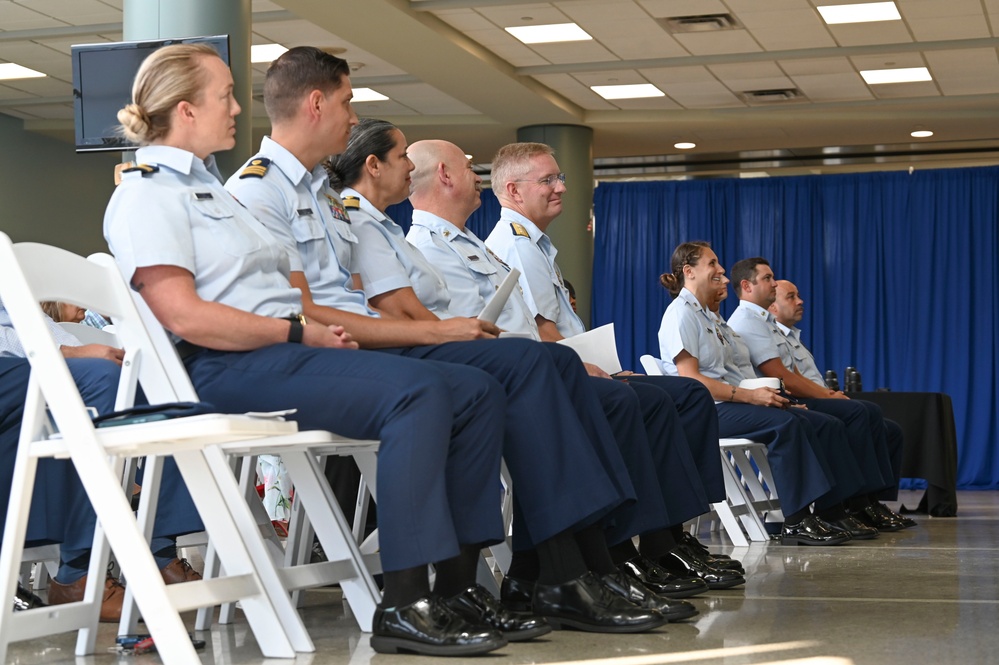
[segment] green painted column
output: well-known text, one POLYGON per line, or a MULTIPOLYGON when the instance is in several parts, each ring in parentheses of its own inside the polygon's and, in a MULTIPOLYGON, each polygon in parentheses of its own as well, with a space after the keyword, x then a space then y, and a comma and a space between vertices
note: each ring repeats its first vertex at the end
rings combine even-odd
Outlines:
POLYGON ((574 125, 536 125, 519 128, 517 134, 518 141, 545 143, 554 149, 556 161, 566 176, 566 192, 563 197, 563 213, 548 227, 547 232, 558 250, 557 261, 564 277, 571 281, 576 291, 578 315, 588 327, 590 323, 593 250, 592 216, 594 184, 593 159, 593 130, 589 127, 574 125))
POLYGON ((251 95, 252 79, 250 60, 251 0, 123 0, 123 25, 124 39, 129 41, 228 34, 230 45, 230 64, 235 84, 235 96, 243 111, 237 118, 236 144, 234 149, 217 155, 219 169, 224 177, 231 175, 255 150, 252 141, 251 95))

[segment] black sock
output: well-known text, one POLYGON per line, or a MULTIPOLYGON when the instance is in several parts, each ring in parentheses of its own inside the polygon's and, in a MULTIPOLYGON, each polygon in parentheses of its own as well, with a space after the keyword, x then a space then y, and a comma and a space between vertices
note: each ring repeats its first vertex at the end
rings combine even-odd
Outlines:
POLYGON ((848 499, 844 502, 849 510, 857 512, 861 511, 865 508, 875 502, 868 497, 869 496, 864 495, 862 496, 858 496, 848 499))
POLYGON ((459 554, 455 557, 435 563, 436 575, 434 591, 439 597, 450 598, 457 595, 476 583, 476 571, 482 546, 476 545, 463 545, 459 554))
POLYGON ((657 531, 641 534, 639 548, 642 555, 649 559, 656 561, 676 546, 677 542, 670 530, 659 530, 657 531))
POLYGON ((381 605, 384 608, 394 608, 406 606, 419 599, 431 595, 426 565, 395 571, 383 572, 384 585, 383 598, 381 605))
POLYGON ((784 522, 788 525, 796 525, 800 523, 805 517, 809 516, 810 512, 807 506, 806 507, 796 512, 786 516, 784 522))
POLYGON ((824 520, 829 521, 838 520, 846 518, 847 514, 842 503, 839 503, 816 512, 817 515, 824 520))
POLYGON ((588 569, 579 545, 570 531, 564 531, 538 544, 536 551, 539 565, 537 581, 542 584, 560 584, 574 580, 584 575, 588 569))
POLYGON ((593 525, 577 531, 574 536, 581 552, 587 569, 601 575, 615 572, 616 568, 607 547, 606 539, 602 528, 598 525, 593 525))
POLYGON ((669 532, 675 541, 677 543, 681 542, 684 536, 683 523, 679 524, 668 527, 669 532))
POLYGON ((520 580, 531 581, 538 581, 540 572, 539 554, 537 550, 533 549, 517 551, 513 553, 510 566, 505 576, 520 580))
POLYGON ((639 553, 631 539, 626 540, 608 548, 614 563, 618 565, 628 561, 636 557, 639 553))
POLYGON ((67 566, 79 570, 88 570, 90 563, 90 557, 91 551, 88 549, 82 554, 68 561, 64 561, 60 558, 60 567, 67 566))

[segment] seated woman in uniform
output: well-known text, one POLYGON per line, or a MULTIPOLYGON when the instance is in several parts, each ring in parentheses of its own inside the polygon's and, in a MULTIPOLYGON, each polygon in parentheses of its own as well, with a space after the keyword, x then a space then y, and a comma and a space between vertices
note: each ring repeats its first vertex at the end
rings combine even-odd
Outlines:
POLYGON ((464 588, 473 583, 479 548, 502 540, 504 535, 495 488, 498 479, 504 403, 498 383, 472 367, 446 372, 408 359, 360 351, 342 328, 305 322, 299 292, 288 282, 289 260, 269 232, 224 189, 211 154, 234 147, 236 104, 230 70, 212 49, 194 44, 163 47, 147 58, 136 75, 131 102, 117 114, 125 136, 139 145, 136 168, 126 171, 105 212, 104 233, 124 275, 175 339, 199 397, 230 413, 294 408, 302 429, 326 429, 359 439, 381 439, 378 466, 380 544, 385 586, 383 600, 376 612, 371 645, 378 652, 409 651, 439 655, 476 654, 499 648, 507 642, 497 631, 463 621, 430 592, 426 564, 436 563, 437 586, 464 588))

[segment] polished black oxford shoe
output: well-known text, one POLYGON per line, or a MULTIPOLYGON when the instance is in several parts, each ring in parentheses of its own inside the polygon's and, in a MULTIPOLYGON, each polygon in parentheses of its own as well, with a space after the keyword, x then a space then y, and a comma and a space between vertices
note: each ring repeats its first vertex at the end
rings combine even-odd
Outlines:
POLYGON ((684 531, 682 536, 679 542, 695 550, 707 555, 712 559, 716 561, 735 561, 738 565, 738 569, 742 571, 742 566, 741 561, 734 559, 729 555, 712 552, 691 533, 684 531))
POLYGON ((709 589, 718 590, 731 588, 745 583, 745 577, 739 571, 716 569, 690 554, 688 548, 677 545, 659 560, 659 564, 671 572, 678 575, 691 575, 702 579, 707 585, 709 589))
POLYGON ((497 630, 481 625, 471 624, 448 608, 440 599, 432 596, 422 598, 406 606, 390 608, 376 607, 370 645, 377 653, 412 653, 436 656, 461 656, 485 653, 505 646, 508 642, 497 630))
POLYGON ((47 606, 47 604, 38 596, 25 587, 18 583, 13 601, 13 609, 15 612, 47 606))
POLYGON ((866 525, 875 528, 881 532, 892 532, 901 530, 906 528, 903 524, 884 513, 872 504, 867 506, 860 510, 854 510, 848 511, 849 515, 866 525))
POLYGON ((510 610, 520 612, 531 612, 533 595, 536 582, 507 576, 502 579, 500 599, 504 607, 510 610))
POLYGON ((444 604, 457 614, 471 623, 484 625, 499 631, 510 642, 530 640, 551 632, 552 628, 543 618, 526 613, 510 611, 482 586, 475 584, 457 595, 444 600, 444 604))
POLYGON ((591 571, 579 578, 565 583, 553 585, 537 584, 534 591, 533 610, 536 614, 544 616, 555 629, 571 628, 591 632, 614 633, 632 633, 645 632, 662 626, 667 620, 657 611, 641 608, 614 593, 591 571))
POLYGON ((642 608, 658 611, 668 622, 675 622, 690 618, 699 614, 698 610, 688 601, 670 599, 655 593, 625 573, 620 571, 616 572, 600 576, 601 581, 615 594, 642 608))
POLYGON ((745 572, 740 561, 732 559, 718 559, 708 552, 700 548, 694 547, 686 543, 682 542, 675 547, 685 550, 689 556, 700 561, 711 568, 735 572, 745 576, 745 572))
POLYGON ((915 527, 918 523, 914 520, 896 512, 883 503, 879 502, 876 502, 871 505, 883 516, 888 519, 893 520, 901 524, 905 528, 915 527))
POLYGON ((869 540, 877 538, 879 534, 878 530, 872 527, 866 525, 850 515, 846 515, 845 517, 833 520, 825 520, 828 525, 838 528, 850 534, 851 539, 860 540, 869 540))
POLYGON ((648 558, 641 555, 619 565, 618 569, 627 574, 648 588, 660 595, 669 598, 677 599, 690 597, 701 594, 708 590, 707 584, 698 577, 678 577, 648 558))
POLYGON ((781 533, 781 545, 801 545, 824 546, 839 545, 852 539, 849 533, 838 529, 831 529, 825 521, 815 515, 808 515, 797 524, 791 524, 785 523, 781 533))

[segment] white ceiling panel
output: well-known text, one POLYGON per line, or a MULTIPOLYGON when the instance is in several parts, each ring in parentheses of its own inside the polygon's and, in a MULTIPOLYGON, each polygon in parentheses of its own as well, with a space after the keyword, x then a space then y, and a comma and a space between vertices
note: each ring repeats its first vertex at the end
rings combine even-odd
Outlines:
POLYGON ((632 25, 630 31, 628 22, 622 22, 619 27, 621 35, 616 37, 601 37, 601 43, 620 59, 635 59, 680 57, 688 55, 686 49, 681 45, 668 33, 652 22, 632 25))
POLYGON ((927 41, 950 40, 985 38, 990 36, 989 28, 983 16, 979 13, 973 21, 961 16, 931 17, 910 20, 909 25, 917 41, 927 41))
POLYGON ((918 98, 939 96, 940 92, 936 85, 933 81, 925 81, 921 82, 899 83, 869 86, 875 96, 880 99, 918 98))
POLYGON ((687 16, 724 13, 730 11, 721 0, 638 0, 638 4, 652 16, 656 18, 678 16, 687 16))
POLYGON ((940 18, 958 16, 973 16, 982 19, 984 15, 981 0, 895 0, 903 19, 908 20, 919 18, 940 18))
POLYGON ((870 89, 859 75, 853 72, 825 74, 805 74, 791 77, 794 84, 811 102, 831 102, 849 100, 859 100, 874 99, 870 89))
POLYGON ((548 61, 554 64, 597 62, 612 61, 618 59, 614 54, 595 41, 582 41, 578 42, 571 42, 547 44, 535 44, 530 47, 548 61))
POLYGON ((19 99, 32 98, 36 96, 19 89, 0 83, 0 100, 19 99))
POLYGON ((803 49, 807 48, 830 47, 836 46, 835 41, 829 33, 823 29, 812 30, 806 29, 800 30, 789 30, 785 27, 773 27, 769 28, 759 28, 752 30, 752 36, 766 51, 803 49))
POLYGON ((497 26, 484 16, 472 9, 463 9, 442 10, 433 12, 436 16, 459 31, 464 32, 495 29, 497 26))
POLYGON ((668 97, 657 97, 653 98, 629 99, 613 100, 614 105, 623 110, 680 110, 682 107, 668 97))
POLYGON ((995 49, 967 49, 958 51, 943 51, 926 53, 927 60, 940 88, 945 95, 966 95, 993 94, 999 92, 999 60, 995 49))
POLYGON ((611 19, 615 21, 651 21, 649 15, 645 10, 632 0, 573 0, 569 2, 558 3, 560 10, 575 22, 581 25, 585 22, 597 27, 600 22, 611 19))
POLYGON ((847 57, 835 57, 833 58, 810 58, 781 60, 777 63, 785 73, 792 76, 849 73, 854 73, 856 69, 847 57))
POLYGON ((359 117, 378 118, 382 118, 392 116, 415 116, 420 114, 417 111, 405 105, 393 100, 384 100, 386 101, 366 102, 354 104, 354 109, 359 117))
POLYGON ((718 81, 710 80, 706 80, 698 82, 656 85, 670 97, 684 108, 695 109, 741 107, 746 106, 735 94, 718 81))
MULTIPOLYGON (((732 12, 737 14, 741 14, 745 12, 770 11, 787 10, 798 10, 805 3, 800 0, 725 0, 725 3, 732 12)), ((836 4, 833 2, 822 2, 821 4, 836 4)), ((847 0, 852 2, 857 0, 847 0)))
POLYGON ((482 45, 507 62, 516 67, 550 64, 544 57, 504 31, 494 29, 467 33, 470 38, 482 45))
POLYGON ((567 15, 548 3, 540 3, 538 4, 525 4, 509 6, 479 7, 477 11, 496 25, 502 28, 531 25, 543 25, 572 22, 567 15))
POLYGON ((573 77, 567 74, 548 74, 534 76, 533 78, 584 109, 590 111, 612 110, 616 108, 573 77))
POLYGON ((97 0, 21 0, 17 3, 36 12, 50 16, 73 25, 82 25, 94 23, 118 22, 122 20, 122 12, 97 0))
POLYGON ((283 7, 270 0, 252 0, 252 12, 276 11, 285 9, 283 7))
POLYGON ((648 68, 639 69, 640 73, 657 86, 684 83, 698 83, 704 81, 716 81, 713 75, 706 67, 698 66, 680 66, 676 67, 648 68))
POLYGON ((870 55, 856 55, 849 58, 858 71, 888 68, 910 68, 923 66, 927 65, 921 53, 901 52, 893 53, 870 55))
POLYGON ((16 107, 3 107, 3 113, 22 120, 33 120, 39 117, 28 111, 30 110, 37 110, 37 107, 28 107, 24 109, 16 107))
POLYGON ((0 4, 0 29, 7 31, 26 30, 62 26, 67 23, 52 18, 43 13, 34 11, 24 6, 3 0, 0 4))
POLYGON ((585 86, 606 85, 644 84, 649 82, 637 70, 612 70, 606 71, 574 74, 573 77, 585 86))
POLYGON ((910 42, 914 40, 908 29, 902 21, 883 21, 881 22, 833 25, 828 28, 840 46, 854 46, 910 42))
POLYGON ((34 118, 53 120, 61 120, 74 121, 74 111, 71 104, 64 104, 62 105, 51 105, 23 107, 25 111, 33 115, 34 118))
POLYGON ((72 95, 72 85, 71 81, 58 80, 53 78, 45 77, 46 78, 23 79, 8 81, 6 82, 9 87, 21 90, 32 96, 41 97, 63 97, 72 95))
POLYGON ((94 35, 83 38, 79 37, 65 38, 66 37, 34 40, 36 43, 63 54, 67 56, 71 55, 71 46, 84 43, 98 43, 112 40, 104 38, 99 35, 94 35))
POLYGON ((352 64, 360 62, 364 63, 363 76, 392 76, 405 74, 404 70, 393 66, 383 60, 337 36, 304 20, 271 22, 254 25, 253 30, 268 42, 279 43, 287 47, 301 46, 334 47, 346 48, 346 52, 340 56, 352 64))
POLYGON ((757 52, 762 50, 760 46, 746 30, 732 30, 728 31, 705 33, 682 33, 673 36, 693 55, 708 55, 757 52))
POLYGON ((423 114, 458 115, 478 114, 477 110, 455 99, 424 83, 414 83, 412 84, 401 84, 379 85, 374 87, 381 93, 423 114))
POLYGON ((709 66, 708 69, 713 75, 726 84, 732 81, 753 78, 783 77, 785 73, 774 61, 722 64, 709 66))
POLYGON ((111 7, 119 10, 123 10, 123 0, 100 0, 105 4, 111 7))

